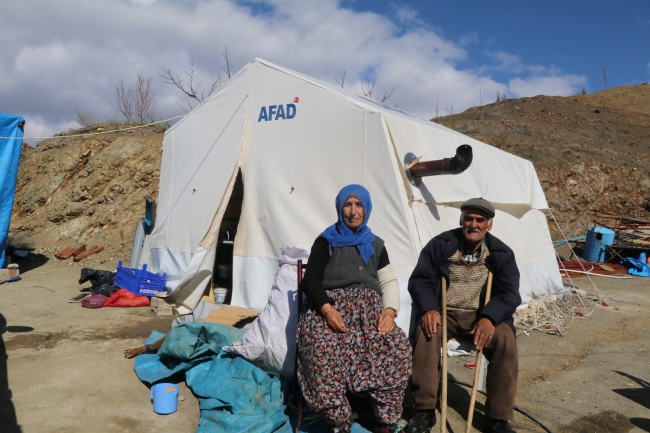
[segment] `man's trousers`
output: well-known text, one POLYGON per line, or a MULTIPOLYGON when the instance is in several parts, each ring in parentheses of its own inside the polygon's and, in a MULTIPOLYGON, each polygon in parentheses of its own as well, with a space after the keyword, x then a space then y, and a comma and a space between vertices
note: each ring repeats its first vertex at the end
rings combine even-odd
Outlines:
MULTIPOLYGON (((486 413, 488 417, 503 420, 512 420, 517 386, 518 368, 518 354, 515 336, 511 328, 507 324, 503 323, 496 327, 491 343, 484 349, 483 353, 488 360, 486 413)), ((435 409, 438 401, 440 376, 440 364, 442 341, 442 327, 438 326, 436 334, 431 338, 427 339, 418 323, 413 354, 413 371, 411 379, 411 388, 416 410, 428 410, 435 409)), ((474 336, 470 333, 477 319, 475 312, 459 311, 447 311, 447 331, 449 339, 454 338, 473 342, 474 336)))

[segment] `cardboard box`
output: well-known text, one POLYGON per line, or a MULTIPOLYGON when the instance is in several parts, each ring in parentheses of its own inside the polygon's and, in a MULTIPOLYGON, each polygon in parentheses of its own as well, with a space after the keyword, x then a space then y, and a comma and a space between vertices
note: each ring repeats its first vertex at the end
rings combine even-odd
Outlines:
POLYGON ((234 326, 242 321, 252 319, 258 316, 260 312, 253 310, 229 305, 213 311, 209 315, 202 319, 203 322, 226 324, 224 325, 234 326))

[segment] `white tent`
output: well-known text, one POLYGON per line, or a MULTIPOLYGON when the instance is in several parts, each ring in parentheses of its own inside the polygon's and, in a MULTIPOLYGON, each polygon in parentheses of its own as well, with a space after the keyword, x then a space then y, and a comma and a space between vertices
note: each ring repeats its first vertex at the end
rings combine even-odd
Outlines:
POLYGON ((492 232, 514 250, 521 275, 521 294, 525 302, 533 296, 557 292, 562 285, 545 216, 540 210, 548 207, 535 171, 530 162, 413 115, 257 58, 238 72, 224 86, 165 133, 156 224, 148 243, 147 259, 151 271, 168 273, 167 289, 181 306, 191 310, 197 305, 215 270, 215 259, 229 239, 224 230, 228 222, 236 221, 232 266, 232 304, 260 310, 265 307, 275 273, 280 245, 297 244, 308 249, 323 229, 337 220, 333 201, 340 188, 351 183, 363 184, 370 191, 374 205, 368 226, 385 240, 390 259, 400 284, 402 309, 397 324, 408 329, 411 299, 405 287, 421 248, 435 235, 458 226, 460 202, 479 196, 491 201, 497 210, 492 232), (461 175, 425 177, 417 188, 411 185, 404 174, 404 158, 408 152, 422 157, 422 161, 452 157, 460 144, 470 144, 474 152, 474 163, 461 175))

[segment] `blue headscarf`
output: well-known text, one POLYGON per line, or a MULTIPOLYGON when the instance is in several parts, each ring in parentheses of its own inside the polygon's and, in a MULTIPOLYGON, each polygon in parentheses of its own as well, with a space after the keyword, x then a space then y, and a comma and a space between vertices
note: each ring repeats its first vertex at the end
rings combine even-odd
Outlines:
POLYGON ((338 215, 338 221, 333 225, 327 228, 322 235, 329 243, 332 247, 357 246, 366 266, 374 253, 373 243, 375 236, 367 225, 368 220, 372 209, 372 202, 368 190, 363 186, 356 184, 352 184, 343 188, 337 196, 335 202, 338 215), (342 209, 346 201, 351 196, 355 196, 360 200, 364 210, 364 220, 361 226, 355 231, 351 229, 343 222, 342 209))

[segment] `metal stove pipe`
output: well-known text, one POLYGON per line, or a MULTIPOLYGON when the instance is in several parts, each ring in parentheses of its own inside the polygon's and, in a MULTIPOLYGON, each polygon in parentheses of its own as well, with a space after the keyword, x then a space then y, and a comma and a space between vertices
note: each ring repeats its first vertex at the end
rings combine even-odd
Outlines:
POLYGON ((448 174, 455 175, 462 173, 471 165, 473 158, 472 146, 465 144, 458 147, 456 151, 456 155, 452 158, 445 158, 441 160, 418 162, 408 169, 409 173, 413 178, 431 176, 444 175, 448 174))

